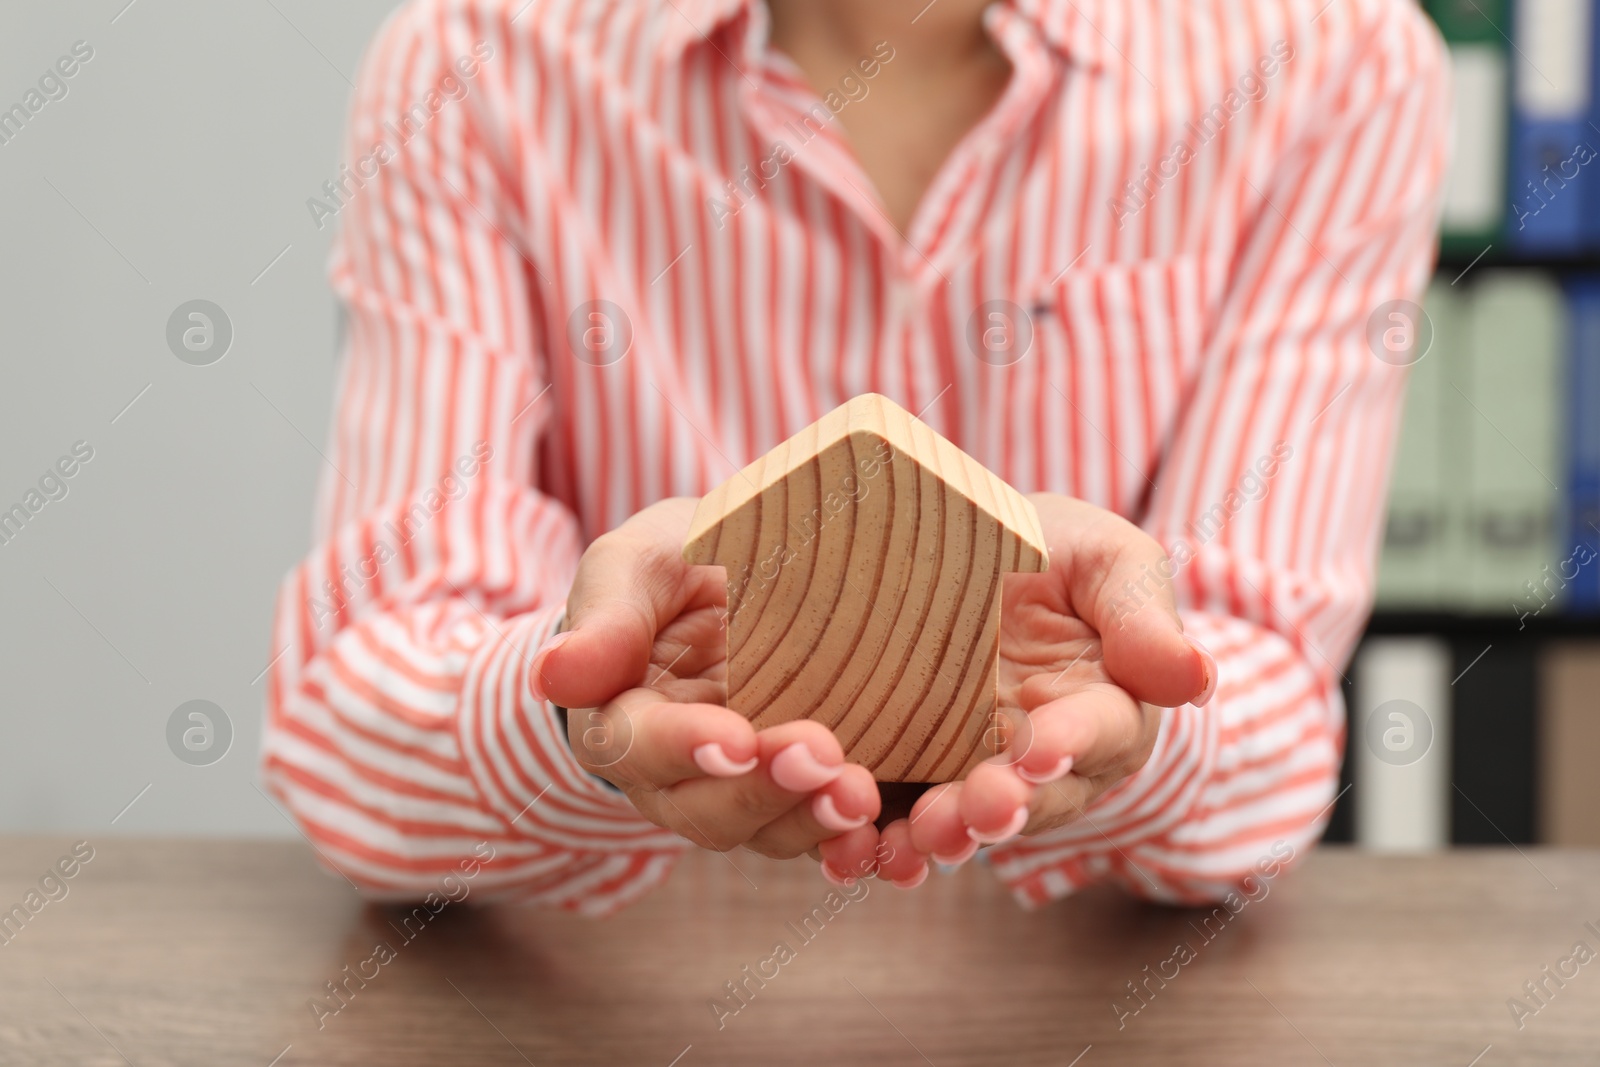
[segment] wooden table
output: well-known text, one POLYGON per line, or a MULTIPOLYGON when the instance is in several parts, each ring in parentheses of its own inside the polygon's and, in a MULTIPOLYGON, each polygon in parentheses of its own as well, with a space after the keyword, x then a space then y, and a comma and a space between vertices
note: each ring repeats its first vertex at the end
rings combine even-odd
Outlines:
MULTIPOLYGON (((1506 1004, 1524 985, 1584 941, 1600 952, 1600 868, 1600 853, 1490 850, 1402 860, 1325 848, 1226 923, 1202 924, 1203 913, 1148 907, 1099 889, 1033 913, 1020 910, 976 864, 907 894, 874 882, 805 941, 792 928, 832 890, 808 863, 776 864, 745 855, 694 854, 665 889, 609 922, 511 908, 446 907, 408 942, 395 929, 398 913, 362 905, 347 884, 321 873, 300 844, 102 840, 64 898, 46 905, 0 951, 0 1064, 182 1065, 628 1064, 689 1067, 705 1064, 1178 1065, 1539 1065, 1600 1063, 1600 962, 1582 967, 1519 1030, 1506 1004), (394 956, 319 1024, 310 1002, 383 941, 394 956), (710 1004, 782 942, 792 952, 720 1027, 710 1004), (1126 983, 1144 979, 1146 965, 1173 975, 1134 1015, 1126 983), (1180 940, 1192 946, 1189 963, 1167 963, 1180 940)), ((63 838, 0 841, 0 909, 19 901, 71 843, 63 838)))

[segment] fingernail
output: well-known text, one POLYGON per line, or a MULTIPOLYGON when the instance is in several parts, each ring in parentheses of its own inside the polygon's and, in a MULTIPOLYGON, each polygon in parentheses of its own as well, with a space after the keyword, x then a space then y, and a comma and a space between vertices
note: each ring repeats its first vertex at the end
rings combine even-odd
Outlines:
POLYGON ((529 689, 535 701, 542 702, 549 699, 543 680, 543 669, 549 655, 573 636, 574 631, 564 631, 549 638, 533 659, 529 674, 529 689))
POLYGON ((842 876, 836 873, 827 861, 822 861, 821 866, 822 873, 825 879, 836 886, 845 887, 852 885, 856 880, 852 877, 842 876))
POLYGON ((913 889, 919 886, 927 879, 929 872, 929 865, 924 863, 916 875, 903 879, 891 880, 891 884, 897 888, 905 890, 913 889))
POLYGON ((1028 811, 1026 805, 1018 807, 1012 818, 1005 827, 998 831, 990 832, 983 832, 969 826, 967 830, 969 837, 975 842, 981 844, 997 844, 1019 834, 1028 819, 1028 811))
POLYGON ((827 785, 843 773, 843 765, 830 767, 820 762, 803 742, 796 742, 781 750, 771 761, 770 770, 772 778, 782 788, 793 793, 808 793, 827 785))
POLYGON ((978 852, 979 844, 976 840, 971 840, 961 851, 951 854, 933 854, 933 859, 944 866, 957 867, 969 861, 978 852))
POLYGON ((696 747, 692 753, 695 763, 708 775, 720 778, 732 778, 745 774, 754 769, 759 762, 759 757, 753 757, 743 763, 734 762, 719 743, 711 742, 696 747))
POLYGON ((1196 706, 1204 706, 1211 700, 1216 690, 1218 671, 1215 658, 1204 645, 1194 638, 1184 635, 1192 647, 1201 655, 1204 664, 1206 681, 1205 686, 1201 694, 1190 703, 1196 706))
POLYGON ((870 820, 865 814, 854 818, 845 817, 839 812, 832 796, 826 793, 818 793, 812 801, 812 813, 817 822, 827 829, 839 832, 847 832, 863 826, 870 820))
POLYGON ((1047 784, 1059 780, 1069 773, 1074 761, 1073 755, 1067 755, 1062 758, 1054 768, 1041 774, 1032 773, 1019 764, 1015 768, 1016 774, 1025 781, 1037 785, 1047 784))

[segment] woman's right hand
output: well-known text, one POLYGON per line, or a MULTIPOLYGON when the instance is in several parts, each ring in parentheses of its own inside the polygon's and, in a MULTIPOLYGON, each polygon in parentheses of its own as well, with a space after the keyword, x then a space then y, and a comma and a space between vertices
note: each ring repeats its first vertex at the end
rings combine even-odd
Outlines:
POLYGON ((832 877, 870 874, 879 867, 879 835, 873 824, 881 808, 872 774, 861 766, 845 763, 841 746, 830 730, 815 721, 798 720, 756 731, 744 717, 726 707, 725 577, 721 568, 688 565, 680 555, 697 501, 678 497, 654 504, 594 541, 582 557, 568 601, 567 628, 538 652, 531 667, 531 688, 568 710, 569 742, 581 766, 619 788, 645 818, 705 848, 725 851, 740 846, 770 857, 817 856, 832 877))

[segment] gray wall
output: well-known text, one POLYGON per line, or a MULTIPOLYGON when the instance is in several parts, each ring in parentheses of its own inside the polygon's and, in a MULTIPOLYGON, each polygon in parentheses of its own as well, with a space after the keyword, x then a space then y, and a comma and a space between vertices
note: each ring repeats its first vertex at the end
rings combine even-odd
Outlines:
POLYGON ((96 0, 7 4, 0 11, 0 110, 18 103, 78 40, 94 52, 0 152, 0 511, 23 503, 52 465, 83 440, 94 453, 0 550, 0 832, 111 834, 292 834, 289 825, 254 786, 275 583, 308 546, 311 501, 332 402, 335 311, 323 274, 332 229, 316 230, 304 203, 335 170, 340 133, 361 50, 395 0, 96 0), (193 298, 213 301, 233 324, 230 350, 207 366, 181 361, 167 344, 168 317, 193 298), (233 725, 232 747, 208 766, 185 763, 168 743, 168 721, 180 703, 213 701, 233 725))

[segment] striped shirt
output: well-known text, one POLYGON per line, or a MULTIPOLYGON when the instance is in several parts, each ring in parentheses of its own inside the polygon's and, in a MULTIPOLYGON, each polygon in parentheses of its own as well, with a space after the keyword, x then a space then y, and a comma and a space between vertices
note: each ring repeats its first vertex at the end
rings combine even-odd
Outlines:
POLYGON ((992 868, 1024 902, 1039 903, 1099 881, 1166 901, 1216 899, 1263 860, 1309 846, 1326 820, 1345 738, 1339 675, 1365 622, 1405 371, 1373 357, 1367 320, 1386 301, 1418 298, 1431 268, 1449 108, 1444 49, 1407 0, 1283 0, 1008 0, 986 10, 985 28, 1013 66, 1003 97, 942 164, 904 235, 891 224, 842 133, 848 107, 894 59, 893 39, 818 89, 767 43, 769 13, 757 0, 413 0, 388 21, 363 61, 343 168, 307 210, 339 232, 330 272, 349 324, 311 551, 284 581, 277 606, 264 752, 264 777, 328 863, 377 896, 418 896, 489 845, 478 884, 504 895, 600 915, 665 879, 685 845, 578 767, 551 708, 530 695, 527 665, 556 625, 584 544, 657 499, 702 493, 837 404, 870 390, 892 397, 1019 489, 1067 493, 1134 519, 1171 550, 1184 626, 1216 655, 1220 684, 1210 705, 1166 711, 1151 759, 1063 829, 990 849, 992 868))

